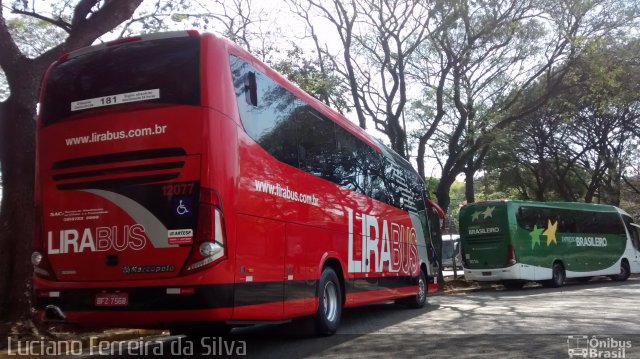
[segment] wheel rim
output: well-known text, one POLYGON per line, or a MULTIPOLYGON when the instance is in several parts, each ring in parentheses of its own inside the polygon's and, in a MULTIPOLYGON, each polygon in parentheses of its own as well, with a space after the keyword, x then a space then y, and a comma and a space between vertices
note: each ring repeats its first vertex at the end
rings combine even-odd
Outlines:
POLYGON ((564 280, 561 269, 560 267, 556 267, 555 270, 555 272, 556 284, 560 285, 562 284, 564 280))
POLYGON ((337 289, 335 283, 331 282, 327 282, 324 288, 323 293, 323 302, 325 317, 330 323, 336 320, 337 314, 338 301, 337 294, 337 289))
POLYGON ((627 273, 627 269, 625 265, 626 264, 622 264, 621 266, 620 275, 621 277, 625 277, 627 273))
POLYGON ((420 302, 420 303, 424 301, 426 296, 426 285, 423 277, 422 274, 419 278, 418 286, 419 288, 417 296, 418 302, 420 302))

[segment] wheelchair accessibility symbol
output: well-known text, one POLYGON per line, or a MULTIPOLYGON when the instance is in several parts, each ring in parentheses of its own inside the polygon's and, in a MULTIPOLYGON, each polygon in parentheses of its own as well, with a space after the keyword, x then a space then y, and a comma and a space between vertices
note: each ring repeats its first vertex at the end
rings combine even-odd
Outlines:
POLYGON ((189 211, 184 205, 182 200, 180 200, 179 203, 178 208, 177 206, 176 210, 179 215, 183 215, 189 213, 189 211))
POLYGON ((173 200, 173 215, 180 217, 187 217, 192 215, 192 210, 193 200, 190 198, 183 197, 181 198, 177 198, 173 200))

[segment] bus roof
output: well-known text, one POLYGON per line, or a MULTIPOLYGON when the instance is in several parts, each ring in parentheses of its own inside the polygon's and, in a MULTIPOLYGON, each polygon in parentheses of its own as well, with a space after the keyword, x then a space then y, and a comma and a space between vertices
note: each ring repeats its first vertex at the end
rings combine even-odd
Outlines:
POLYGON ((467 207, 481 205, 491 205, 508 204, 510 203, 518 205, 525 205, 541 207, 548 207, 568 209, 578 209, 602 212, 617 212, 622 214, 629 215, 627 212, 620 208, 612 205, 587 203, 581 202, 559 202, 561 201, 545 202, 518 200, 503 199, 499 200, 490 200, 471 203, 464 206, 467 207))

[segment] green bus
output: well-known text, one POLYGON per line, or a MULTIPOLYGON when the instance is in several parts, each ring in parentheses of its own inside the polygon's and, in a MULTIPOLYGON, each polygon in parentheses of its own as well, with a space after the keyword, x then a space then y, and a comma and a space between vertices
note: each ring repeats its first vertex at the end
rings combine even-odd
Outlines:
POLYGON ((467 280, 487 282, 501 282, 508 288, 520 288, 528 281, 540 281, 544 286, 561 287, 566 278, 589 278, 593 276, 608 276, 614 280, 624 281, 633 273, 640 272, 640 226, 634 224, 631 216, 623 210, 614 206, 579 203, 512 201, 501 200, 475 203, 464 206, 460 212, 460 229, 464 275, 467 280))

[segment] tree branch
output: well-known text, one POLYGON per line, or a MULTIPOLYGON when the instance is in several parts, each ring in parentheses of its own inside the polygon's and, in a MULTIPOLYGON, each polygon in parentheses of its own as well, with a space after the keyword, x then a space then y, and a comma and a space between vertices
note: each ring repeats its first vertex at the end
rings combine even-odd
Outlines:
POLYGON ((11 13, 32 17, 44 21, 60 28, 64 30, 65 32, 70 33, 71 29, 71 24, 68 23, 59 18, 60 19, 53 19, 31 11, 26 11, 15 8, 13 8, 11 13))
POLYGON ((72 22, 72 29, 66 41, 48 51, 36 59, 37 65, 46 67, 64 52, 68 52, 82 47, 91 45, 97 38, 110 31, 131 17, 136 9, 144 0, 116 1, 107 1, 96 12, 90 11, 98 0, 82 0, 78 5, 74 12, 74 18, 72 22))
POLYGON ((7 26, 3 13, 2 0, 0 0, 0 50, 0 66, 4 71, 8 81, 10 84, 12 81, 11 74, 19 71, 29 59, 25 56, 24 56, 14 42, 7 26))

